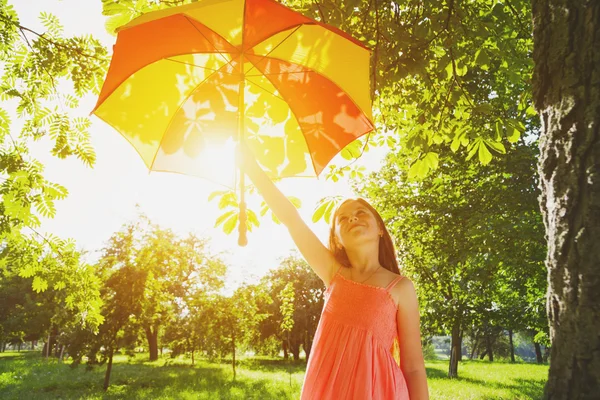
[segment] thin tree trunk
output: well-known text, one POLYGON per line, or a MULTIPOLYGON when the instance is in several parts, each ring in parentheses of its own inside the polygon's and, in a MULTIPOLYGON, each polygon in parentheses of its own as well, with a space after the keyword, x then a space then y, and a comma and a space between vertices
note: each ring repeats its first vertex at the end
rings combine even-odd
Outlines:
POLYGON ((492 362, 494 361, 493 352, 493 342, 490 334, 486 335, 486 352, 488 355, 489 361, 492 362))
POLYGON ((600 393, 600 317, 600 210, 600 45, 600 1, 556 0, 532 0, 534 51, 533 101, 541 117, 540 156, 539 166, 541 194, 540 202, 548 243, 546 262, 548 277, 547 310, 550 328, 551 349, 549 375, 544 395, 545 399, 560 400, 588 399, 600 393))
POLYGON ((541 349, 541 347, 539 343, 534 343, 535 350, 537 363, 540 364, 544 363, 543 362, 543 359, 541 349))
POLYGON ((109 386, 110 378, 112 369, 113 359, 113 351, 112 346, 109 351, 110 351, 109 356, 106 373, 105 372, 105 377, 103 386, 103 390, 106 392, 109 386))
POLYGON ((191 364, 193 367, 195 363, 194 354, 195 353, 194 348, 192 348, 191 353, 191 364))
POLYGON ((232 360, 233 376, 234 381, 236 378, 236 342, 235 331, 232 331, 232 360))
POLYGON ((50 355, 51 341, 51 329, 50 329, 48 334, 48 338, 46 344, 46 359, 47 361, 50 355))
POLYGON ((513 338, 513 331, 511 330, 508 331, 509 335, 509 339, 511 356, 511 362, 515 363, 514 347, 513 338))
POLYGON ((459 340, 459 350, 458 357, 459 361, 462 361, 463 359, 462 349, 463 339, 463 332, 461 329, 459 340))
POLYGON ((154 361, 158 360, 158 329, 155 327, 146 327, 145 330, 146 335, 149 347, 149 360, 154 361))
POLYGON ((287 340, 282 340, 282 346, 284 354, 284 360, 288 360, 289 356, 288 349, 288 345, 286 341, 287 340))
POLYGON ((452 328, 450 356, 449 366, 448 377, 453 378, 458 378, 458 368, 459 354, 461 350, 460 335, 460 320, 456 320, 452 328))
POLYGON ((485 350, 479 355, 479 359, 482 360, 484 359, 487 354, 487 350, 485 350))
POLYGON ((475 354, 478 346, 478 339, 476 335, 470 356, 470 360, 473 360, 475 354))

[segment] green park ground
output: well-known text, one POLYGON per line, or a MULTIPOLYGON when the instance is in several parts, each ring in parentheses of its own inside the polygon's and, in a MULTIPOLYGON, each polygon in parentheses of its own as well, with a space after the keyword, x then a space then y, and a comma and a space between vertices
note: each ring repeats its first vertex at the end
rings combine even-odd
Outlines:
MULTIPOLYGON (((101 390, 106 366, 99 366, 87 371, 84 364, 72 369, 68 363, 59 363, 55 358, 45 362, 38 352, 0 352, 0 398, 5 399, 235 399, 298 399, 305 370, 305 362, 291 363, 280 359, 258 358, 240 359, 234 381, 230 361, 225 360, 221 363, 198 360, 193 367, 189 358, 162 358, 154 362, 148 362, 146 354, 138 354, 134 360, 122 355, 115 358, 110 387, 106 393, 101 390)), ((430 396, 431 400, 494 399, 541 399, 548 372, 548 364, 518 363, 479 361, 464 361, 459 364, 459 379, 447 379, 448 362, 443 360, 426 362, 430 396)))

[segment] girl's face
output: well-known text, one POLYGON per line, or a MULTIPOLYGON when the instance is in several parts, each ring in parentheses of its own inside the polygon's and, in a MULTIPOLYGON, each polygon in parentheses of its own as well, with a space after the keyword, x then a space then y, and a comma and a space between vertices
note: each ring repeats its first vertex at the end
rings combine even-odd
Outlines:
POLYGON ((372 241, 378 241, 382 231, 375 216, 366 206, 359 201, 355 200, 351 200, 342 204, 335 216, 335 232, 337 244, 345 248, 351 248, 356 245, 372 241))

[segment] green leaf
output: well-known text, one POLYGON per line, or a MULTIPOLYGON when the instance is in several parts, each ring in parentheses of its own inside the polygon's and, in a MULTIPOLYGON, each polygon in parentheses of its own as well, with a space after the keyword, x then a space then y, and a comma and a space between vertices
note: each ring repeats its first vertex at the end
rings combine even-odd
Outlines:
POLYGON ((496 141, 500 141, 503 135, 503 130, 502 121, 498 120, 495 123, 495 139, 496 141))
POLYGON ((480 66, 480 68, 484 70, 488 70, 489 69, 490 59, 487 53, 484 49, 480 49, 476 52, 475 57, 475 63, 480 66))
POLYGON ((229 191, 229 192, 225 193, 221 198, 218 205, 219 209, 224 209, 228 207, 233 207, 238 208, 239 206, 237 199, 237 195, 233 192, 229 191))
POLYGON ((212 201, 216 197, 224 195, 224 194, 230 192, 227 190, 223 190, 225 191, 215 191, 209 194, 208 201, 212 201))
POLYGON ((261 224, 260 223, 255 212, 253 210, 247 209, 246 208, 246 213, 247 219, 246 224, 248 231, 252 232, 253 227, 257 227, 261 224))
POLYGON ((343 149, 340 154, 344 159, 348 160, 352 160, 359 157, 361 155, 362 145, 360 141, 358 140, 354 140, 343 149))
POLYGON ((236 214, 239 211, 235 210, 231 210, 233 211, 229 211, 221 215, 216 219, 214 227, 216 228, 217 227, 222 224, 232 216, 236 214))
POLYGON ((327 202, 323 201, 323 199, 322 199, 313 213, 312 220, 313 224, 320 220, 324 216, 327 206, 327 202))
POLYGON ((516 143, 520 140, 521 132, 513 127, 508 127, 506 131, 506 135, 507 139, 510 143, 516 143))
POLYGON ((484 165, 487 165, 492 159, 492 155, 488 149, 486 145, 484 140, 480 140, 479 143, 479 149, 478 153, 480 162, 484 165))
POLYGON ((223 226, 223 230, 227 235, 231 234, 237 225, 239 220, 239 216, 237 212, 232 215, 224 222, 223 226))
POLYGON ((434 152, 428 152, 423 159, 423 161, 428 168, 428 170, 431 169, 435 169, 438 167, 439 157, 438 153, 434 152))
POLYGON ((36 293, 44 292, 48 287, 48 282, 40 277, 38 276, 33 277, 32 288, 36 293))
POLYGON ((501 154, 506 154, 506 150, 504 146, 501 142, 486 140, 485 139, 485 144, 493 150, 501 154))

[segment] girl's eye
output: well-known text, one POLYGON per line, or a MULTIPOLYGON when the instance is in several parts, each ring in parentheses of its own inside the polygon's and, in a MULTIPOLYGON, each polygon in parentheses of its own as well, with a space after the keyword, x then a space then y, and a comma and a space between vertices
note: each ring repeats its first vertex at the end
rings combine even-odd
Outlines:
POLYGON ((340 223, 345 221, 346 219, 347 221, 347 217, 340 217, 338 220, 340 223))

